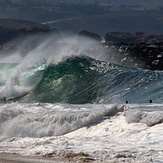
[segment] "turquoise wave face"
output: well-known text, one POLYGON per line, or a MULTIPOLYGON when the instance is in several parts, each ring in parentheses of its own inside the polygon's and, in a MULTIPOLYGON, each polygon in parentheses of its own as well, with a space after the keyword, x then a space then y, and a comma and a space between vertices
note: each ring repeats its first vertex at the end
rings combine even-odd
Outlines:
POLYGON ((162 102, 163 98, 163 73, 158 71, 145 71, 141 69, 131 68, 125 67, 110 63, 96 60, 85 56, 81 56, 79 57, 72 57, 68 58, 61 62, 57 64, 53 64, 47 65, 44 63, 37 65, 27 70, 23 70, 15 75, 11 75, 15 70, 17 66, 16 64, 8 64, 0 66, 1 90, 1 100, 9 100, 7 99, 17 100, 21 102, 31 102, 70 103, 74 104, 95 103, 124 103, 127 101, 130 103, 148 103, 150 99, 156 102, 162 102), (9 74, 10 78, 4 76, 5 73, 9 74))
POLYGON ((76 103, 89 103, 96 102, 98 97, 100 97, 100 89, 97 83, 98 76, 97 67, 101 64, 96 61, 90 58, 86 57, 72 57, 56 65, 52 64, 47 67, 44 71, 44 74, 41 81, 33 91, 32 91, 26 96, 21 100, 26 101, 32 101, 49 102, 76 103))

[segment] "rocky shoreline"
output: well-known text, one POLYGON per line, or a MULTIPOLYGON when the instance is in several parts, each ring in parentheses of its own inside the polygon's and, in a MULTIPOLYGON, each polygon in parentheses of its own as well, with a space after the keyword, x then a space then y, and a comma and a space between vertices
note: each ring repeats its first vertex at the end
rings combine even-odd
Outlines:
POLYGON ((134 58, 135 61, 136 59, 139 63, 140 64, 137 64, 138 68, 142 68, 152 70, 163 70, 163 42, 145 42, 131 43, 127 43, 121 42, 119 43, 115 42, 113 43, 106 43, 106 45, 110 47, 116 51, 120 53, 125 55, 127 57, 123 60, 127 60, 129 56, 130 57, 134 58))

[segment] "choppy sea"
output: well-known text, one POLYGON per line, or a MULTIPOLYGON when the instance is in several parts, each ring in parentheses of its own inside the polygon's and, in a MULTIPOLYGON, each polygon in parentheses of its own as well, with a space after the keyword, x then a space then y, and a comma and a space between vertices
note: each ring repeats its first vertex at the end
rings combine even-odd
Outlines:
POLYGON ((90 157, 99 162, 106 162, 113 161, 120 162, 124 161, 129 162, 163 162, 163 99, 163 72, 147 70, 134 66, 123 65, 118 59, 117 54, 108 47, 104 47, 94 41, 84 38, 78 38, 74 36, 55 41, 52 37, 42 42, 36 47, 28 51, 24 54, 22 49, 30 42, 30 38, 24 41, 21 47, 15 51, 11 51, 6 55, 1 54, 0 69, 0 152, 18 153, 24 155, 40 155, 53 154, 58 155, 71 152, 77 153, 82 152, 88 153, 90 157))

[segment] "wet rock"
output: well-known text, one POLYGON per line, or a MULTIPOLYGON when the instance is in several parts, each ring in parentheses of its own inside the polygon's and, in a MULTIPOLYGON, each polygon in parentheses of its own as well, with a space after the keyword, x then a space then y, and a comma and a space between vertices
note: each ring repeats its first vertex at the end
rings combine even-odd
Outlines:
POLYGON ((142 68, 153 70, 163 70, 163 35, 147 34, 142 33, 138 34, 122 33, 118 32, 114 32, 112 33, 107 33, 105 36, 105 40, 107 45, 111 47, 114 47, 114 50, 120 52, 118 53, 126 54, 139 61, 143 63, 141 64, 139 64, 138 68, 142 68))
POLYGON ((80 31, 78 35, 80 36, 84 36, 98 41, 102 41, 101 36, 93 32, 85 31, 87 30, 83 30, 81 31, 80 31))

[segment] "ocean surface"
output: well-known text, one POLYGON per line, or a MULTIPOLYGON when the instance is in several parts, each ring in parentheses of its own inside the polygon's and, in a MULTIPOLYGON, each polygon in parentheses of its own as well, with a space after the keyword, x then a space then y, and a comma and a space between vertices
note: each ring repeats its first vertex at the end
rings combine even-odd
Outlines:
POLYGON ((19 49, 12 51, 5 55, 1 54, 0 67, 0 152, 18 153, 24 155, 43 156, 49 154, 59 156, 71 152, 85 152, 97 162, 107 162, 112 161, 120 162, 124 161, 129 162, 163 162, 163 103, 163 71, 155 71, 145 70, 129 63, 124 65, 119 58, 120 56, 108 47, 105 47, 94 41, 89 39, 74 36, 56 41, 51 38, 42 42, 36 47, 24 54, 22 52, 29 43, 30 38, 24 41, 19 49))

